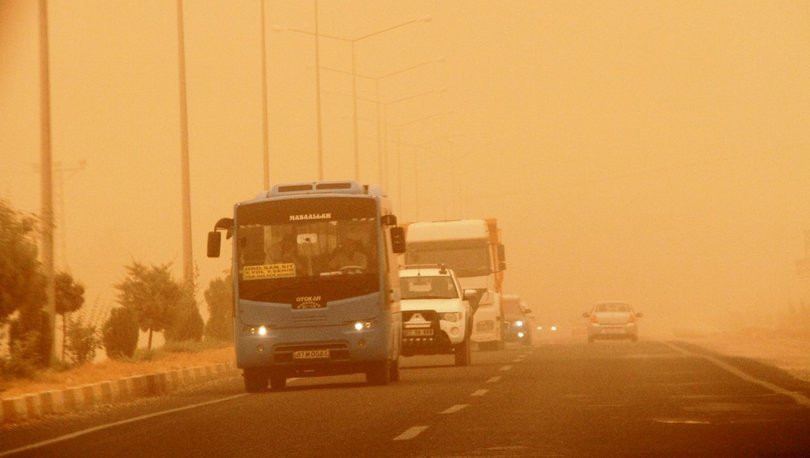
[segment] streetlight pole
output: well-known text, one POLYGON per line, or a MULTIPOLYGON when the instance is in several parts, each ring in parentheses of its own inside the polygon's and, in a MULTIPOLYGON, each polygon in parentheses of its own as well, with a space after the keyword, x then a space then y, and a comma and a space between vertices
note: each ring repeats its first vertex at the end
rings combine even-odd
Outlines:
POLYGON ((316 106, 317 128, 317 164, 318 180, 323 181, 323 158, 322 135, 321 95, 320 84, 320 62, 319 39, 320 38, 319 29, 318 0, 314 0, 315 32, 315 46, 316 68, 316 106))
MULTIPOLYGON (((42 260, 46 285, 46 295, 47 299, 45 311, 47 315, 49 333, 53 343, 55 334, 55 301, 54 268, 53 219, 52 159, 51 148, 50 113, 49 53, 47 0, 39 0, 39 42, 40 76, 40 148, 42 169, 41 178, 42 260)), ((56 347, 52 342, 48 363, 52 362, 56 357, 56 347)))
POLYGON ((177 0, 178 59, 179 77, 180 118, 181 154, 181 177, 182 211, 183 255, 183 275, 184 281, 187 285, 193 281, 193 266, 191 224, 190 183, 188 137, 187 109, 185 63, 183 11, 183 0, 177 0))
MULTIPOLYGON (((352 44, 352 71, 350 72, 328 67, 322 67, 323 70, 328 70, 337 73, 346 74, 352 76, 353 120, 355 138, 358 138, 358 127, 357 104, 358 100, 366 100, 376 104, 377 118, 377 140, 378 162, 378 176, 381 186, 385 187, 387 183, 384 182, 384 172, 385 168, 383 160, 384 157, 382 133, 385 123, 382 117, 383 110, 381 110, 380 85, 380 81, 395 76, 408 72, 427 65, 443 62, 444 58, 426 61, 413 65, 379 76, 369 76, 356 73, 355 63, 354 42, 352 44), (356 82, 357 78, 369 79, 375 81, 375 99, 364 99, 356 95, 356 82)), ((358 176, 359 172, 358 168, 359 160, 355 161, 355 175, 358 176)), ((357 150, 355 156, 357 158, 357 150)))
POLYGON ((317 0, 314 0, 315 4, 315 33, 304 30, 274 26, 274 30, 285 30, 315 36, 316 46, 316 99, 318 118, 319 168, 319 176, 322 176, 321 167, 322 167, 321 138, 320 90, 320 70, 319 47, 319 38, 323 37, 350 43, 352 56, 352 72, 353 121, 354 155, 354 169, 355 179, 359 181, 359 154, 357 108, 357 99, 356 95, 357 91, 356 56, 356 43, 369 38, 400 28, 410 25, 417 22, 428 22, 432 20, 431 16, 425 16, 415 19, 361 36, 354 38, 349 38, 319 33, 318 20, 318 5, 317 0))
POLYGON ((263 140, 263 185, 265 190, 269 190, 270 186, 269 173, 269 154, 268 109, 267 105, 268 101, 267 88, 266 53, 265 0, 260 0, 261 8, 261 69, 262 85, 262 124, 263 130, 262 134, 263 140))
MULTIPOLYGON (((401 130, 405 127, 431 119, 453 113, 453 111, 448 111, 427 116, 393 126, 396 130, 396 145, 398 185, 399 201, 399 211, 403 212, 402 194, 402 182, 401 149, 402 145, 401 136, 401 130)), ((414 194, 416 205, 415 216, 418 220, 419 211, 418 169, 418 157, 415 157, 414 176, 414 194)), ((403 98, 406 99, 412 98, 425 94, 419 94, 414 96, 403 98)), ((410 145, 413 146, 422 146, 420 145, 410 145)))

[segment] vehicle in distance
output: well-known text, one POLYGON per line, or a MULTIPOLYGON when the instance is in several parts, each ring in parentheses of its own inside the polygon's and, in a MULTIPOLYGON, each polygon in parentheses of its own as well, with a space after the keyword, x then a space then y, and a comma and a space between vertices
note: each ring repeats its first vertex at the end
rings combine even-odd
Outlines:
POLYGON ((591 343, 598 339, 629 339, 635 342, 638 338, 638 331, 637 318, 641 318, 642 314, 634 311, 633 307, 629 304, 625 302, 611 301, 613 302, 599 302, 592 307, 591 311, 583 314, 583 317, 588 318, 587 330, 588 342, 591 343))
POLYGON ((399 378, 398 361, 401 338, 398 265, 395 254, 405 251, 404 231, 397 226, 389 200, 379 187, 361 185, 354 181, 279 184, 252 199, 234 205, 233 218, 221 218, 208 237, 208 257, 220 256, 220 229, 233 238, 232 245, 236 366, 243 370, 245 389, 249 392, 264 391, 269 383, 274 391, 284 388, 288 377, 364 373, 371 384, 385 384, 399 378))
POLYGON ((400 272, 401 309, 402 317, 402 339, 401 355, 406 356, 421 354, 454 354, 456 367, 470 365, 471 355, 472 309, 471 302, 478 297, 474 290, 463 291, 453 271, 442 266, 405 266, 400 272))
POLYGON ((531 311, 525 304, 518 295, 512 294, 503 294, 501 301, 505 329, 505 340, 508 342, 519 342, 530 346, 532 337, 532 325, 530 315, 531 311))

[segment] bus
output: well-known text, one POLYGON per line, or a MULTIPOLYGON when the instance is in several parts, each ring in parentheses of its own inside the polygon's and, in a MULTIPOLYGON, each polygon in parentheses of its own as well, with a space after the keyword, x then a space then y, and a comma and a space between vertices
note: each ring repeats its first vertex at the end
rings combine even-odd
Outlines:
POLYGON ((364 373, 369 384, 383 385, 399 379, 399 357, 401 342, 398 254, 405 252, 405 237, 392 212, 390 202, 380 187, 363 185, 353 181, 328 181, 275 185, 271 190, 234 206, 233 217, 220 219, 208 236, 208 257, 219 257, 222 230, 233 242, 234 337, 237 367, 243 371, 246 392, 259 392, 267 389, 282 390, 290 377, 364 373))

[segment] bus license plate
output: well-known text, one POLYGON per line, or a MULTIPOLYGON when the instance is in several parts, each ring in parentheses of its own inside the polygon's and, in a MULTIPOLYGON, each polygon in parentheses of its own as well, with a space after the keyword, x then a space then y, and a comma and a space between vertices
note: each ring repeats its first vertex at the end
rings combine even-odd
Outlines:
POLYGON ((405 329, 404 331, 404 335, 407 336, 432 336, 433 334, 433 329, 405 329))
POLYGON ((299 360, 302 359, 327 359, 331 356, 328 349, 320 349, 318 350, 301 350, 293 352, 293 359, 299 360))

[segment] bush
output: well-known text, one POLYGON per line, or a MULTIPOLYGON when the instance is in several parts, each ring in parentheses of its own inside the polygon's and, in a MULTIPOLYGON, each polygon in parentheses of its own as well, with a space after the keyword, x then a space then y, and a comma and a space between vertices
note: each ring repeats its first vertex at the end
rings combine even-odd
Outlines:
POLYGON ((95 326, 89 325, 85 325, 79 320, 68 320, 66 346, 65 350, 68 357, 72 360, 75 365, 79 365, 93 360, 96 354, 96 350, 102 346, 95 326))
POLYGON ((35 367, 42 368, 49 366, 50 362, 51 350, 53 343, 53 335, 50 328, 49 316, 43 309, 26 307, 20 311, 18 318, 10 322, 9 330, 9 343, 13 359, 22 360, 35 367))
POLYGON ((212 338, 216 340, 233 341, 233 298, 232 277, 229 275, 224 278, 218 278, 210 281, 208 289, 205 291, 204 296, 208 306, 209 315, 209 319, 205 326, 205 335, 207 339, 212 338))
POLYGON ((165 335, 166 341, 184 341, 191 340, 201 342, 204 328, 204 322, 200 314, 194 295, 194 290, 193 285, 188 284, 183 287, 182 295, 180 299, 170 311, 170 321, 165 331, 165 335))
POLYGON ((34 332, 30 332, 14 340, 10 346, 10 355, 4 359, 0 359, 0 373, 5 378, 32 378, 39 369, 39 365, 37 361, 30 356, 36 354, 36 350, 40 345, 39 341, 40 337, 38 333, 34 332))
POLYGON ((125 307, 119 307, 112 310, 108 319, 104 324, 102 328, 102 332, 103 346, 108 357, 112 359, 128 358, 132 358, 137 347, 139 334, 138 323, 135 314, 129 309, 125 307))

